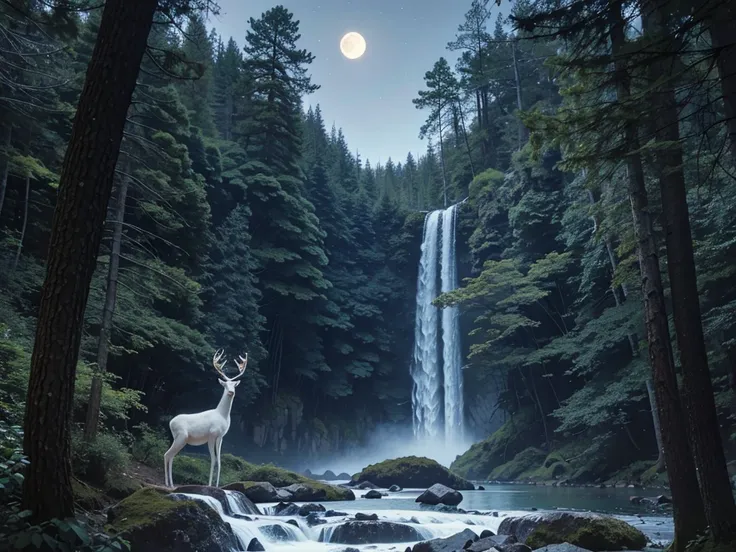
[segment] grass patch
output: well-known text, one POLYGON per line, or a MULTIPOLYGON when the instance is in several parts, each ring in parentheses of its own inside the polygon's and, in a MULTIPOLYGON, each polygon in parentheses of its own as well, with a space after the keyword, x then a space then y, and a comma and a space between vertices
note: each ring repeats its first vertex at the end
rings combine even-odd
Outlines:
POLYGON ((517 412, 500 428, 485 440, 475 444, 467 451, 452 463, 450 470, 461 477, 479 480, 485 478, 496 468, 512 460, 514 456, 525 449, 535 441, 540 425, 535 419, 533 408, 526 408, 517 412))
POLYGON ((487 479, 491 480, 510 481, 522 478, 529 472, 534 472, 545 459, 545 453, 539 449, 533 447, 529 447, 519 453, 510 461, 497 467, 488 475, 487 479))

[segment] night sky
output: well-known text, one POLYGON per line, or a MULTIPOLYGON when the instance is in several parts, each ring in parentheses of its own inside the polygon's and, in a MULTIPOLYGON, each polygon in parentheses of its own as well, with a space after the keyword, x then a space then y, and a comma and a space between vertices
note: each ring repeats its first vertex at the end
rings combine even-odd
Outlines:
MULTIPOLYGON (((351 148, 359 151, 363 160, 384 162, 390 157, 396 161, 403 161, 410 150, 417 156, 426 150, 426 141, 418 138, 419 129, 428 114, 416 110, 411 101, 423 86, 423 76, 440 56, 445 56, 454 68, 457 53, 445 50, 470 6, 470 0, 282 0, 280 4, 290 10, 300 22, 302 38, 299 45, 311 51, 316 58, 311 67, 312 80, 322 88, 304 100, 306 105, 321 105, 328 131, 332 124, 342 127, 351 148), (359 60, 347 60, 339 51, 340 38, 348 31, 358 31, 367 40, 367 51, 359 60)), ((211 21, 226 42, 231 35, 242 48, 249 17, 255 17, 279 3, 272 0, 218 0, 222 13, 211 21)), ((490 20, 491 31, 496 17, 495 13, 490 20)), ((504 2, 504 9, 508 10, 508 2, 504 2)))

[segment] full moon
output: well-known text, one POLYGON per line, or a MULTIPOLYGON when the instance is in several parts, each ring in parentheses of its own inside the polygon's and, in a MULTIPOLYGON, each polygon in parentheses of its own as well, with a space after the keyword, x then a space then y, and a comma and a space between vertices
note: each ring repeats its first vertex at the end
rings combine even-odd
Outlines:
POLYGON ((360 58, 366 52, 366 42, 362 35, 356 32, 349 32, 343 36, 340 42, 340 50, 345 57, 352 60, 360 58))

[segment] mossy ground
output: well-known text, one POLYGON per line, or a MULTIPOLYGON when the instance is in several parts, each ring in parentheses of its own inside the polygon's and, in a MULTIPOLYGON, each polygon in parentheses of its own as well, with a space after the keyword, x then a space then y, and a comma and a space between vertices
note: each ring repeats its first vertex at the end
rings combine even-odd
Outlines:
MULTIPOLYGON (((732 552, 736 551, 736 540, 730 543, 717 543, 713 541, 712 537, 708 535, 695 540, 687 544, 685 548, 685 552, 732 552)), ((672 550, 671 545, 667 552, 672 550)))
MULTIPOLYGON (((238 482, 244 483, 269 482, 275 487, 283 487, 298 483, 307 485, 315 489, 324 489, 327 501, 352 500, 349 490, 312 480, 307 477, 288 470, 271 465, 255 465, 231 454, 223 454, 221 463, 220 486, 238 482)), ((190 484, 201 485, 206 484, 209 480, 210 462, 208 457, 178 455, 174 460, 173 467, 173 477, 176 485, 190 484)))
POLYGON ((458 490, 469 490, 475 488, 471 483, 451 472, 434 460, 423 457, 410 456, 385 461, 365 467, 360 473, 353 476, 353 480, 357 482, 369 481, 379 486, 386 487, 395 484, 405 488, 426 488, 438 482, 458 490))
POLYGON ((553 523, 539 526, 526 538, 525 543, 534 550, 552 544, 560 544, 566 542, 579 546, 588 550, 599 552, 625 549, 630 550, 642 550, 646 545, 646 538, 642 533, 623 521, 612 518, 603 518, 601 519, 591 520, 581 527, 571 531, 566 531, 558 524, 553 523))
POLYGON ((154 523, 159 517, 164 516, 178 509, 185 509, 198 504, 194 501, 185 500, 175 501, 167 498, 168 492, 148 487, 141 489, 119 503, 115 508, 115 516, 113 522, 108 526, 109 530, 115 533, 122 533, 130 529, 154 523))

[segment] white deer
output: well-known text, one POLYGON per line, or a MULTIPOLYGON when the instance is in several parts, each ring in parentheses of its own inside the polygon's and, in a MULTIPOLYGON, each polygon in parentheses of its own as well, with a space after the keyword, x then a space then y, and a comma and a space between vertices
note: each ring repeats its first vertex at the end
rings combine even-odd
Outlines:
POLYGON ((172 470, 174 457, 188 444, 195 446, 208 444, 211 461, 211 466, 208 486, 211 486, 215 462, 217 466, 216 486, 219 486, 221 449, 222 441, 230 426, 230 414, 236 386, 241 382, 235 380, 244 374, 246 367, 248 354, 239 358, 240 362, 235 361, 240 373, 231 379, 223 373, 223 368, 227 361, 220 362, 224 353, 221 349, 213 357, 213 365, 218 374, 224 379, 217 379, 224 389, 222 397, 217 407, 213 409, 194 414, 183 414, 175 416, 169 424, 174 441, 171 447, 164 455, 165 469, 165 485, 174 488, 172 470))

